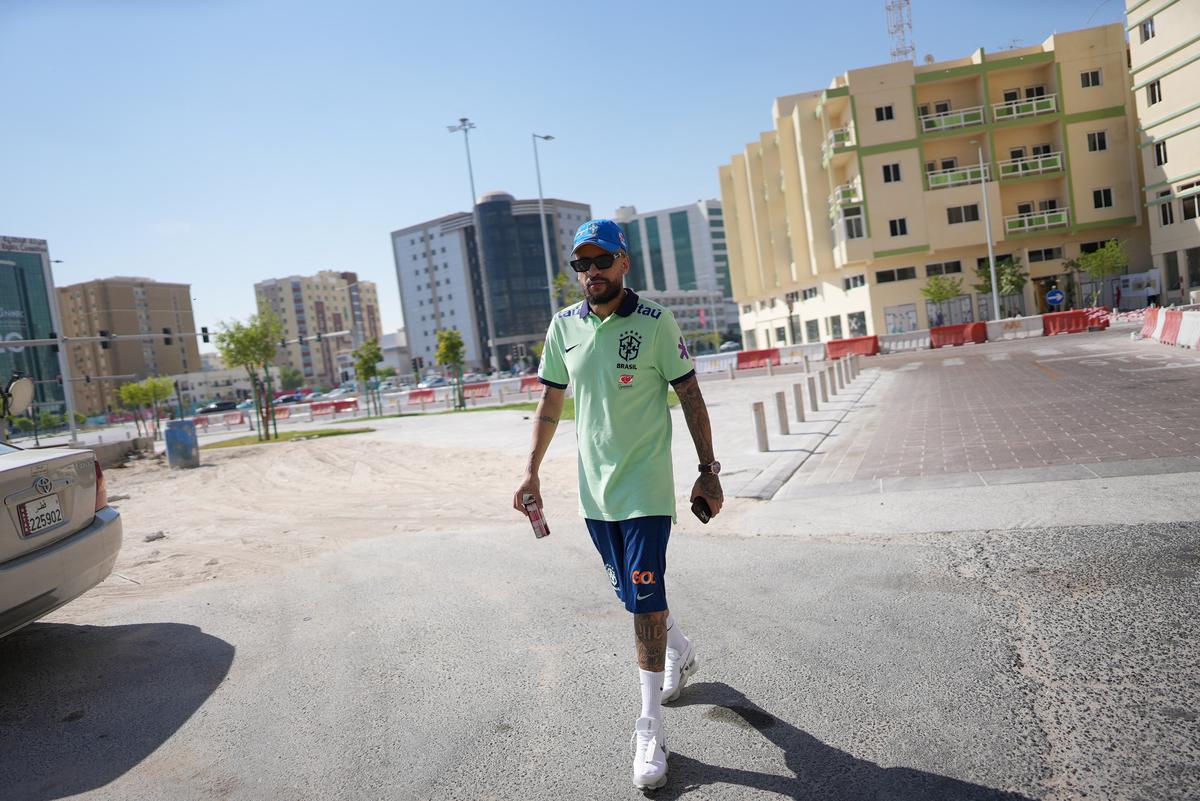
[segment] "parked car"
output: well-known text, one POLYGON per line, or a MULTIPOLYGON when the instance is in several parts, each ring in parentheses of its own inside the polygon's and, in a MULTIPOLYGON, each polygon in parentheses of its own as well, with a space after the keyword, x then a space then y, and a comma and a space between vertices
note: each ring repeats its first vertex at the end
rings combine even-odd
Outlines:
POLYGON ((446 386, 450 383, 446 379, 440 376, 427 376, 418 384, 418 388, 432 388, 446 386))
POLYGON ((322 395, 320 400, 324 401, 343 400, 350 400, 356 398, 356 390, 345 387, 340 387, 322 395))
POLYGON ((108 505, 104 476, 93 451, 82 449, 24 450, 0 443, 0 490, 8 513, 0 517, 0 638, 46 615, 96 586, 111 573, 122 543, 122 521, 117 510, 108 505))
POLYGON ((251 399, 247 399, 242 401, 235 406, 236 410, 246 410, 254 408, 254 401, 251 399))
POLYGON ((203 415, 234 411, 238 409, 238 402, 231 400, 220 400, 209 403, 197 410, 196 414, 203 415))
POLYGON ((274 405, 284 405, 304 402, 305 396, 298 393, 288 393, 278 396, 274 401, 274 405))
POLYGON ((731 352, 740 351, 742 348, 742 344, 735 341, 728 341, 721 344, 718 348, 719 352, 731 352))

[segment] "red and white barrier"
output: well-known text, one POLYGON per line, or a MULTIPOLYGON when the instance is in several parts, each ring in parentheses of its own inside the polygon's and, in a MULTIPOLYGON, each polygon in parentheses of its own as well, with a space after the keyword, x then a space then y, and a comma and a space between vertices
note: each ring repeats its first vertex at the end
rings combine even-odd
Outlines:
POLYGON ((769 365, 777 366, 781 363, 779 349, 765 349, 737 352, 737 361, 736 366, 738 370, 763 368, 769 365))
POLYGON ((484 382, 480 383, 468 384, 463 385, 463 397, 466 399, 477 399, 490 397, 492 393, 492 386, 491 382, 484 382))
POLYGON ((937 348, 951 346, 958 346, 970 343, 979 344, 987 341, 987 327, 985 323, 972 323, 934 327, 929 330, 931 348, 937 348))
POLYGON ((1200 349, 1200 312, 1182 312, 1182 319, 1176 343, 1176 347, 1184 347, 1194 349, 1200 349))
POLYGON ((902 333, 879 335, 880 352, 885 354, 890 353, 930 349, 931 345, 930 333, 927 329, 902 333))
POLYGON ((1040 315, 1028 317, 1018 317, 986 322, 988 341, 1012 340, 1033 337, 1040 337, 1044 335, 1044 326, 1040 315))

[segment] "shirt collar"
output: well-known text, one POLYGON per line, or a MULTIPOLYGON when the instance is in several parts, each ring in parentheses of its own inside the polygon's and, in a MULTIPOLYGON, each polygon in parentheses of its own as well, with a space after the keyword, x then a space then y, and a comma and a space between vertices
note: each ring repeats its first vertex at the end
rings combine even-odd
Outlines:
MULTIPOLYGON (((616 311, 617 315, 621 317, 627 317, 634 313, 639 302, 639 296, 631 289, 625 287, 623 298, 616 311)), ((581 304, 578 313, 581 319, 586 319, 591 312, 590 305, 585 298, 581 304)))

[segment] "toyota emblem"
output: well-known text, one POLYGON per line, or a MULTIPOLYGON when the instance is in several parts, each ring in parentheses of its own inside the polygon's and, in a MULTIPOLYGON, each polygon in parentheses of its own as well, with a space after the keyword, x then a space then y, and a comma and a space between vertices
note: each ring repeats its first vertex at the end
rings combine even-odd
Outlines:
POLYGON ((44 495, 49 494, 52 490, 52 483, 50 479, 45 476, 39 476, 34 483, 34 488, 39 492, 37 493, 44 495))

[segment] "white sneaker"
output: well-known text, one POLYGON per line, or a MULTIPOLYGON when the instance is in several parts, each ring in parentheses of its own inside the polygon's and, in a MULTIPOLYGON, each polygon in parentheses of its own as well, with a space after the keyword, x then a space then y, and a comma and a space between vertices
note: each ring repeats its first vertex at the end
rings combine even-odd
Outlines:
POLYGON ((690 677, 698 668, 698 661, 695 655, 695 647, 691 640, 686 640, 686 647, 681 653, 668 647, 666 653, 662 697, 662 703, 669 703, 677 698, 690 677))
POLYGON ((667 777, 667 762, 668 750, 662 721, 647 717, 640 717, 637 722, 631 740, 635 750, 633 765, 633 785, 640 789, 657 789, 665 784, 667 777))

